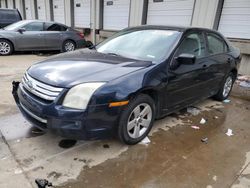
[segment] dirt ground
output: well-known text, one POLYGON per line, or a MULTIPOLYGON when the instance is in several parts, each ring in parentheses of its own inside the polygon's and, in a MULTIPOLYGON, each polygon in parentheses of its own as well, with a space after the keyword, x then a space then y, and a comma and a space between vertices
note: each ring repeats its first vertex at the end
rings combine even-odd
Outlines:
MULTIPOLYGON (((47 55, 15 55, 7 57, 0 57, 1 98, 0 103, 0 132, 3 136, 0 140, 0 188, 25 187, 36 187, 35 178, 44 178, 49 180, 57 187, 69 188, 92 187, 123 187, 134 188, 141 187, 198 188, 222 188, 226 187, 239 188, 246 188, 250 186, 250 101, 237 97, 230 97, 230 103, 217 102, 211 99, 195 105, 201 112, 197 115, 188 114, 185 109, 177 113, 155 122, 155 125, 149 136, 151 142, 147 145, 141 144, 134 146, 126 146, 114 140, 80 141, 72 142, 72 147, 66 148, 67 140, 49 133, 43 134, 32 127, 21 115, 15 105, 11 95, 11 81, 20 80, 26 69, 33 63, 46 58, 47 55), (234 132, 232 137, 225 134, 229 128, 234 132), (200 124, 201 117, 207 120, 205 124, 200 124), (199 131, 192 128, 193 124, 200 127, 199 131), (203 138, 207 138, 207 142, 201 142, 203 138)), ((233 92, 238 93, 238 90, 233 92)))

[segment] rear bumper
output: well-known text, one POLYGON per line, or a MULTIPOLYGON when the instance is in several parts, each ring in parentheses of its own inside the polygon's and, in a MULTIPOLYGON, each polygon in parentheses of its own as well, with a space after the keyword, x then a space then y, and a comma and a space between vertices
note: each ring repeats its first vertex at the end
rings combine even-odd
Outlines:
POLYGON ((119 108, 114 108, 110 109, 107 105, 90 106, 87 110, 77 110, 63 107, 62 105, 58 104, 59 99, 56 100, 50 103, 44 103, 43 101, 39 101, 35 96, 33 96, 26 91, 19 82, 13 82, 13 88, 12 93, 18 107, 25 118, 33 125, 45 131, 50 131, 56 134, 67 138, 76 139, 90 140, 95 139, 101 139, 111 137, 115 135, 117 129, 118 119, 121 109, 119 108))

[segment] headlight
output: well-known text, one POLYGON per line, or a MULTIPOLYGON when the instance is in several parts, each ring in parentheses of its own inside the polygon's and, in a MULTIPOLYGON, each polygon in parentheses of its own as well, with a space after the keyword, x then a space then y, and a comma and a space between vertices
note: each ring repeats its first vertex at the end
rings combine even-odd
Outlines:
POLYGON ((91 97, 95 91, 105 83, 101 82, 97 82, 99 83, 86 83, 75 86, 69 90, 65 97, 63 102, 63 106, 66 107, 77 109, 86 109, 86 108, 91 97))

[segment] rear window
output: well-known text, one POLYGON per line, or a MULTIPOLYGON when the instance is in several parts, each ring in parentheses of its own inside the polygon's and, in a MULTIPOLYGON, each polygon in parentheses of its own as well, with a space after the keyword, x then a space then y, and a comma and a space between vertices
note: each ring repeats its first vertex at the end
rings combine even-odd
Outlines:
POLYGON ((208 47, 208 51, 210 55, 223 53, 228 51, 228 47, 224 40, 220 37, 217 35, 210 33, 208 33, 207 36, 208 47))
POLYGON ((21 20, 20 19, 20 17, 17 11, 15 10, 0 10, 0 20, 13 22, 21 20))
POLYGON ((67 29, 68 28, 64 26, 59 24, 51 23, 45 23, 45 31, 66 31, 67 29))

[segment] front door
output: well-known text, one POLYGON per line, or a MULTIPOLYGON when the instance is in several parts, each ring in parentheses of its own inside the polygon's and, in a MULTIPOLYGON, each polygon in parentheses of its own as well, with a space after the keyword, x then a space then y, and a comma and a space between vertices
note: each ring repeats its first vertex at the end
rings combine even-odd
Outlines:
POLYGON ((43 32, 43 22, 33 22, 23 26, 22 25, 22 29, 26 30, 22 32, 17 32, 17 41, 16 39, 17 46, 19 50, 31 50, 44 49, 45 47, 45 40, 43 32))
POLYGON ((205 59, 206 53, 206 47, 203 33, 197 32, 193 32, 186 35, 181 43, 177 49, 171 62, 170 62, 168 74, 169 74, 168 84, 165 93, 165 110, 167 111, 176 109, 189 104, 203 97, 204 97, 205 93, 204 89, 206 80, 208 79, 206 74, 207 62, 206 57, 205 59), (194 55, 196 59, 195 58, 194 64, 182 64, 177 61, 177 57, 181 55, 181 54, 185 54, 194 55))

